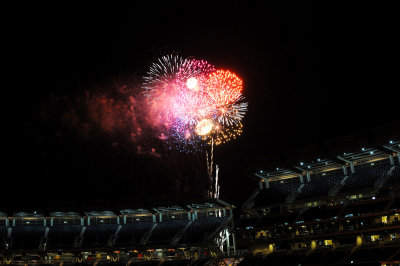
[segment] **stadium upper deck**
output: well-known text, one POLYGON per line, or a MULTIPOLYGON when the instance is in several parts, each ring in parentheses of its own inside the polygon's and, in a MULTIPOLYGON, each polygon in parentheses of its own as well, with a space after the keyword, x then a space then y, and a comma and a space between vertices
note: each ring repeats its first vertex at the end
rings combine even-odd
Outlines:
POLYGON ((267 205, 285 203, 327 196, 332 196, 367 189, 378 189, 396 182, 399 177, 400 153, 399 125, 397 123, 388 128, 383 128, 372 130, 369 138, 364 135, 356 134, 328 142, 322 147, 310 147, 297 151, 286 153, 287 160, 276 161, 269 158, 261 158, 252 160, 246 174, 259 182, 259 187, 242 207, 251 209, 253 202, 267 205))

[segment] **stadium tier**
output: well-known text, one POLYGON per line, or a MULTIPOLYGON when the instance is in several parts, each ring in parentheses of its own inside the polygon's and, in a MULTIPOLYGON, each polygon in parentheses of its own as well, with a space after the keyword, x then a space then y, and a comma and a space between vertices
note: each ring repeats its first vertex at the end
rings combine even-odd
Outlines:
MULTIPOLYGON (((315 157, 310 160, 298 160, 296 164, 287 163, 274 168, 259 160, 249 168, 249 174, 259 182, 258 187, 242 206, 240 217, 235 223, 235 231, 237 250, 243 251, 244 259, 239 265, 400 265, 400 141, 389 140, 381 145, 361 146, 334 154, 325 152, 328 156, 315 157)), ((350 143, 355 146, 355 140, 350 143)))
POLYGON ((208 261, 213 256, 235 251, 229 243, 233 239, 228 230, 232 227, 233 212, 233 206, 217 199, 199 203, 182 204, 174 206, 119 210, 118 212, 109 210, 97 211, 83 211, 82 215, 77 212, 50 212, 47 216, 39 211, 25 212, 14 212, 12 216, 0 211, 0 238, 2 246, 2 263, 7 264, 32 263, 55 263, 60 262, 67 263, 100 262, 99 258, 103 258, 103 262, 131 264, 140 263, 144 265, 154 265, 149 261, 164 261, 173 260, 176 265, 185 265, 189 261, 195 265, 203 260, 208 261))

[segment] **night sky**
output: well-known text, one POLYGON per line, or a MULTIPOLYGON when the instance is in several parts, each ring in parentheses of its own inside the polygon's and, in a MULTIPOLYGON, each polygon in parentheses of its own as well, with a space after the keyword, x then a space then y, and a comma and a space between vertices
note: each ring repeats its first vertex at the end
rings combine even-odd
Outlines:
POLYGON ((2 177, 2 206, 41 206, 46 206, 53 200, 108 199, 115 202, 122 198, 146 202, 158 199, 201 195, 204 153, 188 155, 165 151, 150 135, 134 143, 126 139, 124 128, 113 134, 93 130, 83 137, 66 117, 76 106, 77 99, 84 99, 85 95, 104 95, 115 101, 124 101, 123 95, 114 92, 123 79, 137 83, 157 56, 173 51, 187 57, 204 58, 219 68, 228 69, 238 74, 245 82, 244 94, 250 104, 244 122, 244 134, 237 140, 216 148, 215 161, 221 168, 222 198, 239 206, 257 185, 242 174, 248 160, 254 157, 277 154, 390 122, 398 117, 398 100, 393 93, 398 90, 395 69, 398 59, 395 24, 394 8, 389 6, 332 4, 321 6, 310 2, 276 3, 272 1, 262 6, 257 2, 200 2, 194 4, 178 4, 150 2, 136 5, 49 6, 45 5, 15 6, 6 11, 5 28, 3 32, 3 64, 7 69, 3 100, 6 104, 5 121, 3 125, 6 159, 2 177), (138 146, 156 149, 156 154, 136 152, 138 146))

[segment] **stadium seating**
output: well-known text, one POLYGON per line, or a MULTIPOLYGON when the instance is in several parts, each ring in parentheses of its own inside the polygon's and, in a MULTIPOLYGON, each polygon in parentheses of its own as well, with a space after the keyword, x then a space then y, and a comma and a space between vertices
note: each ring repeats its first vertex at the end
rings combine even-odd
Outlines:
POLYGON ((272 185, 269 189, 261 190, 257 196, 255 200, 255 206, 261 206, 266 204, 264 203, 271 203, 269 204, 279 203, 283 203, 289 195, 299 187, 299 183, 283 183, 285 184, 280 184, 272 185))
POLYGON ((210 218, 205 218, 193 221, 193 222, 187 230, 184 236, 181 241, 185 242, 186 243, 201 243, 205 241, 206 241, 207 237, 209 236, 216 231, 227 218, 223 217, 208 217, 210 218))
POLYGON ((356 172, 345 177, 340 171, 336 171, 331 174, 328 173, 327 176, 321 176, 317 178, 312 178, 310 182, 305 182, 303 185, 299 183, 275 183, 270 185, 270 188, 260 190, 255 198, 253 207, 259 207, 271 205, 283 204, 293 192, 301 190, 292 200, 297 201, 316 199, 326 197, 336 188, 339 189, 330 196, 354 193, 369 189, 369 190, 374 189, 378 181, 384 182, 384 187, 389 187, 400 182, 400 167, 391 165, 386 162, 382 162, 381 164, 374 166, 365 166, 356 168, 356 172), (301 189, 298 188, 302 185, 301 189))
POLYGON ((377 180, 383 176, 386 176, 391 167, 391 166, 384 165, 384 166, 367 167, 363 169, 359 169, 353 174, 351 174, 347 181, 342 188, 339 193, 344 193, 361 190, 365 189, 372 188, 377 180))
POLYGON ((157 228, 156 226, 154 230, 152 233, 150 238, 149 243, 155 244, 160 243, 169 243, 172 239, 177 233, 185 228, 185 227, 189 222, 189 220, 168 220, 170 221, 159 222, 157 228))
POLYGON ((328 195, 329 191, 343 179, 344 175, 342 174, 333 174, 335 175, 330 175, 323 177, 317 178, 315 179, 310 182, 306 183, 301 193, 296 199, 301 200, 320 197, 328 195))
POLYGON ((108 242, 115 233, 119 225, 115 224, 98 224, 96 225, 91 225, 86 228, 83 238, 83 242, 82 243, 83 247, 86 247, 107 246, 108 242))
POLYGON ((82 226, 78 225, 58 225, 60 226, 56 226, 50 227, 47 244, 48 249, 49 248, 63 248, 73 246, 82 229, 82 226))
POLYGON ((140 244, 140 242, 143 236, 154 226, 154 222, 138 222, 140 223, 136 223, 123 225, 117 237, 116 242, 117 245, 124 244, 140 244))
POLYGON ((21 226, 16 226, 12 228, 12 249, 16 249, 37 250, 38 249, 45 232, 45 227, 43 226, 33 226, 19 225, 21 226))
POLYGON ((390 186, 390 185, 397 184, 400 182, 400 166, 393 166, 390 170, 390 174, 389 176, 386 184, 390 186))

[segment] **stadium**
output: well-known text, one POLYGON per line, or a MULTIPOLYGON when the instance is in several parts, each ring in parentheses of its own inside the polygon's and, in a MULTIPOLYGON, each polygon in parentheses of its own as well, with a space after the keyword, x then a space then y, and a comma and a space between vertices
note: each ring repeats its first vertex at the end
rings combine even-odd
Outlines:
POLYGON ((250 160, 244 174, 251 180, 257 181, 256 189, 239 209, 219 199, 205 199, 201 201, 171 202, 167 205, 141 206, 125 205, 121 202, 116 204, 98 203, 96 208, 88 202, 82 204, 86 208, 68 209, 55 205, 47 210, 11 211, 0 211, 0 226, 3 264, 65 264, 172 265, 331 265, 396 265, 400 263, 400 145, 398 127, 397 122, 371 131, 369 138, 359 133, 326 142, 323 148, 310 147, 287 153, 287 161, 263 157, 250 160))
POLYGON ((134 1, 129 4, 111 3, 50 5, 42 3, 18 4, 4 12, 5 24, 2 59, 6 69, 2 96, 4 109, 0 198, 0 265, 95 266, 112 265, 332 265, 400 265, 400 138, 399 101, 396 95, 397 73, 393 65, 397 62, 396 7, 389 4, 264 1, 260 2, 238 1, 134 1))
POLYGON ((175 265, 183 265, 195 259, 197 264, 201 265, 212 257, 220 257, 226 254, 235 254, 234 243, 231 235, 233 220, 233 206, 219 200, 206 202, 174 205, 161 207, 115 210, 84 210, 63 212, 48 210, 45 214, 38 211, 22 212, 15 212, 10 216, 2 212, 1 219, 2 263, 7 264, 78 263, 102 263, 106 262, 128 264, 147 261, 156 265, 161 261, 173 261, 175 265))
MULTIPOLYGON (((252 167, 248 169, 248 175, 259 181, 259 186, 243 205, 241 217, 235 224, 235 231, 237 239, 237 248, 251 246, 251 252, 253 256, 243 261, 242 265, 398 265, 400 258, 399 217, 400 205, 400 166, 398 132, 393 135, 390 127, 383 127, 368 134, 369 138, 362 134, 356 134, 326 142, 322 149, 311 147, 289 154, 289 160, 271 167, 271 158, 262 158, 253 162, 252 167)), ((393 129, 399 130, 397 124, 393 129)))

